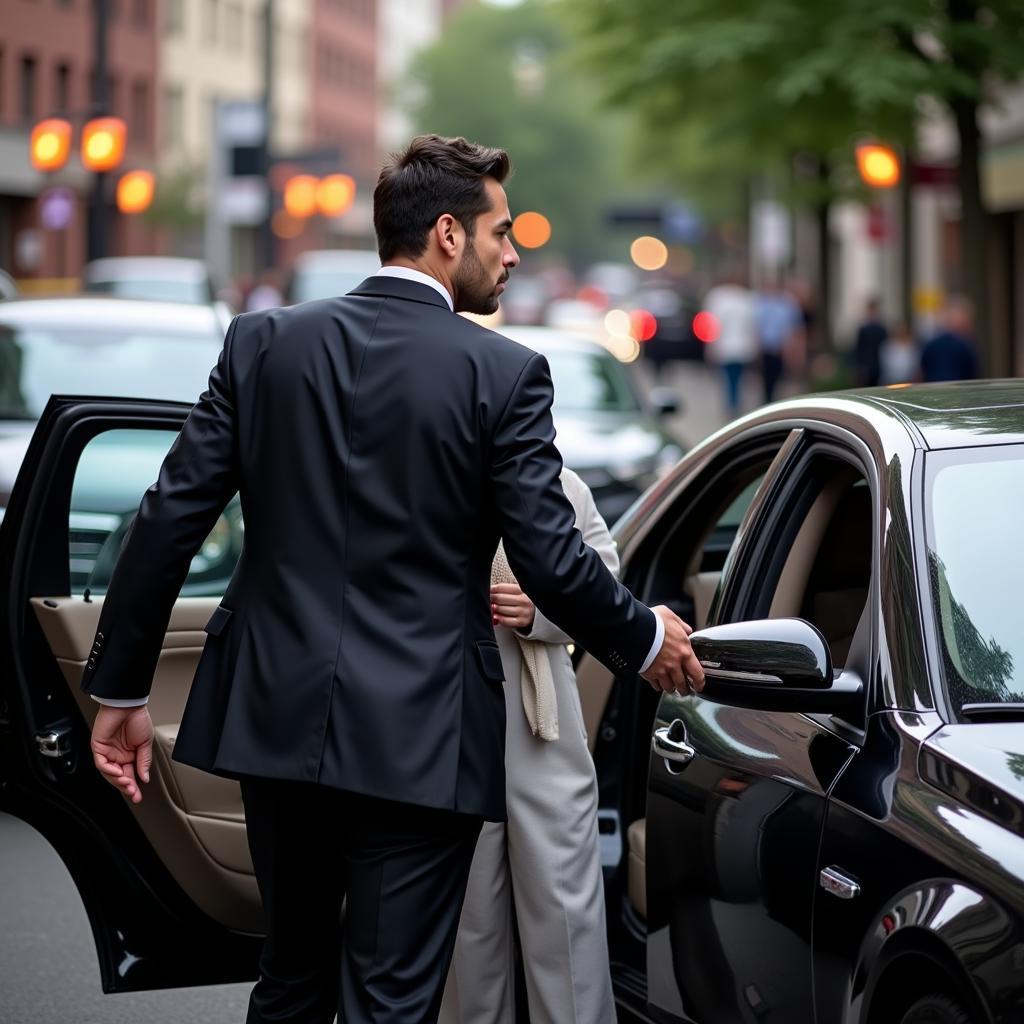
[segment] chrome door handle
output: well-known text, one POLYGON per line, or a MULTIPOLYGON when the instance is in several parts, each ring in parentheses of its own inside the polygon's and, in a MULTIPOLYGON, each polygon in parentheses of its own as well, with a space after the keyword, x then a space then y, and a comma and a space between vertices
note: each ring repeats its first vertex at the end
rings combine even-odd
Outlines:
POLYGON ((846 875, 837 866, 833 865, 821 870, 819 877, 819 884, 826 891, 842 899, 852 899, 860 894, 860 885, 856 880, 846 875))
POLYGON ((652 748, 655 753, 666 760, 682 764, 689 764, 697 754, 695 748, 687 742, 685 728, 681 720, 676 719, 670 726, 656 729, 653 734, 652 741, 652 748))

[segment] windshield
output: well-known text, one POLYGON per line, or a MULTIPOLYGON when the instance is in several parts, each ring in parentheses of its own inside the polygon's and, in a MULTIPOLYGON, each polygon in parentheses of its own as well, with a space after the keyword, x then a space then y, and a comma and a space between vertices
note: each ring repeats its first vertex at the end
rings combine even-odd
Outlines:
POLYGON ((121 326, 97 329, 35 325, 23 328, 0 321, 0 419, 38 419, 51 394, 122 396, 194 402, 202 391, 221 348, 221 337, 213 332, 182 331, 165 333, 145 328, 121 326))
POLYGON ((86 288, 88 292, 112 295, 123 298, 201 304, 211 302, 213 298, 208 287, 201 281, 166 279, 152 279, 131 277, 106 280, 94 280, 87 283, 86 288))
POLYGON ((929 456, 927 516, 928 554, 934 612, 941 638, 945 684, 953 710, 958 714, 965 703, 1024 702, 1024 633, 1016 590, 1024 574, 1024 546, 1020 538, 1021 510, 1024 506, 1024 450, 1017 446, 1000 449, 974 449, 966 453, 936 453, 929 456))
POLYGON ((565 412, 638 412, 640 405, 623 367, 613 356, 595 352, 554 351, 545 353, 551 370, 554 392, 554 410, 565 412))

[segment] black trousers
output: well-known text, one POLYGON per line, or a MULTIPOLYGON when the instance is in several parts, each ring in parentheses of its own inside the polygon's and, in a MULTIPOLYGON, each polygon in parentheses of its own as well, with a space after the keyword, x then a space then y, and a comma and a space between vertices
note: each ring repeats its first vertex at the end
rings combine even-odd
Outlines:
POLYGON ((469 872, 482 818, 370 798, 308 784, 246 778, 242 784, 249 843, 265 914, 267 937, 260 962, 260 977, 250 999, 247 1024, 330 1024, 337 1012, 339 1024, 435 1024, 452 953, 469 872))

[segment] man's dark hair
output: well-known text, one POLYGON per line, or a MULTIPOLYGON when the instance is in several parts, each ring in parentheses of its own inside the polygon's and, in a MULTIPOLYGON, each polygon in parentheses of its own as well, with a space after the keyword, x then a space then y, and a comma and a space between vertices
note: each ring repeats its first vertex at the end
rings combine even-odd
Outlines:
POLYGON ((488 177, 502 183, 512 170, 508 154, 503 150, 470 142, 461 137, 449 138, 428 134, 415 137, 404 152, 391 155, 382 168, 374 193, 374 223, 381 261, 386 261, 397 256, 418 257, 426 250, 429 230, 441 215, 448 213, 458 220, 471 239, 477 217, 490 208, 483 181, 488 177))

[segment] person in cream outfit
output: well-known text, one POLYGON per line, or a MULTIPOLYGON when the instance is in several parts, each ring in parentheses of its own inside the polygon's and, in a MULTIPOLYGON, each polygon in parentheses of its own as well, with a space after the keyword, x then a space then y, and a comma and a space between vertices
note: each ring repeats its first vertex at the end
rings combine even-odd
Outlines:
MULTIPOLYGON (((594 766, 588 746, 574 671, 566 645, 573 640, 539 612, 515 582, 499 545, 492 574, 492 609, 505 679, 506 713, 506 795, 509 821, 484 825, 476 848, 439 1024, 511 1024, 515 1021, 513 951, 513 927, 519 927, 531 1024, 614 1024, 616 1019, 609 967, 597 825, 598 792, 594 766)), ((560 483, 576 514, 576 528, 613 574, 619 566, 615 544, 586 484, 572 471, 563 467, 560 483)))

